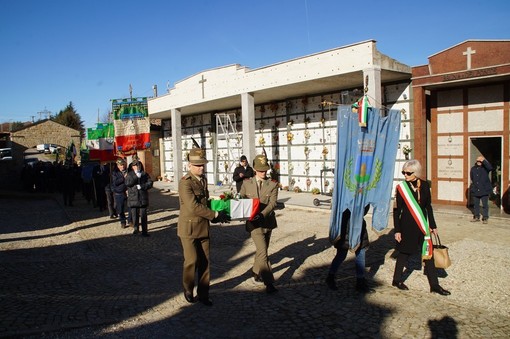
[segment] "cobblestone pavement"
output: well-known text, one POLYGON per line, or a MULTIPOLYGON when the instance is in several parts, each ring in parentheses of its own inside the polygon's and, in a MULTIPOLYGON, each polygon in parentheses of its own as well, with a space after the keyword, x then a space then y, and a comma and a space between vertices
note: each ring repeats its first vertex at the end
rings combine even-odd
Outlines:
POLYGON ((378 234, 370 232, 371 247, 367 253, 367 273, 375 293, 364 295, 355 292, 353 255, 349 254, 337 277, 338 291, 329 290, 323 282, 334 251, 328 243, 329 209, 293 207, 291 197, 285 197, 287 207, 276 214, 279 224, 271 239, 270 254, 279 292, 268 296, 262 286, 251 281, 249 272, 253 261, 254 247, 242 224, 234 222, 212 227, 211 255, 212 267, 211 297, 214 303, 212 307, 186 303, 182 295, 181 278, 182 253, 176 230, 178 207, 177 194, 156 187, 151 192, 149 239, 132 235, 130 229, 121 229, 119 222, 94 209, 79 197, 73 207, 63 206, 60 196, 30 196, 0 193, 0 272, 2 279, 0 287, 0 337, 53 338, 99 337, 114 338, 263 338, 367 338, 507 338, 510 331, 510 272, 510 254, 507 249, 510 242, 510 223, 506 217, 492 217, 488 225, 469 223, 469 214, 456 214, 436 211, 442 241, 450 247, 454 266, 440 273, 442 286, 453 292, 447 297, 429 293, 426 280, 417 262, 407 281, 410 291, 400 291, 390 285, 394 265, 392 254, 393 236, 390 229, 378 234))

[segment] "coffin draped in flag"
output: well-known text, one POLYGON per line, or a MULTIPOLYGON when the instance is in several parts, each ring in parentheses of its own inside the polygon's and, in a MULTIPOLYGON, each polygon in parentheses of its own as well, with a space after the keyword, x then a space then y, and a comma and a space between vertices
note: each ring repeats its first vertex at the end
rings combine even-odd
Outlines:
POLYGON ((113 124, 109 123, 98 123, 95 128, 87 128, 87 140, 86 145, 89 151, 89 160, 112 161, 116 159, 115 155, 114 146, 114 128, 113 124))
POLYGON ((227 213, 231 218, 233 220, 252 220, 255 215, 259 212, 260 206, 260 199, 230 199, 226 200, 220 199, 218 200, 211 200, 211 209, 218 212, 223 211, 227 213))
POLYGON ((120 99, 112 100, 112 110, 114 114, 115 143, 118 152, 126 155, 136 153, 137 150, 142 150, 150 148, 150 122, 147 105, 147 98, 134 98, 132 99, 120 99))
POLYGON ((379 108, 368 108, 366 127, 360 127, 358 113, 353 113, 350 106, 339 106, 337 122, 338 127, 337 138, 337 151, 335 163, 335 187, 332 199, 332 212, 330 222, 329 240, 334 244, 340 237, 342 214, 348 208, 351 212, 351 218, 349 224, 349 248, 356 250, 359 244, 365 206, 370 204, 373 208, 372 225, 376 230, 381 231, 387 227, 391 198, 395 161, 399 139, 401 115, 400 111, 390 110, 386 117, 381 117, 379 108))

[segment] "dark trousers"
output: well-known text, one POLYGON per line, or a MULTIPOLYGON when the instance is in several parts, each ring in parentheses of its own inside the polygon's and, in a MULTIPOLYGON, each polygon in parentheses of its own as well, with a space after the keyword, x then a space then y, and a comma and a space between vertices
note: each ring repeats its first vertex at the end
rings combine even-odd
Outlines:
POLYGON ((209 238, 201 238, 197 239, 189 238, 180 238, 184 254, 183 273, 183 287, 185 292, 193 293, 195 282, 195 273, 198 275, 198 281, 197 294, 200 299, 207 299, 209 296, 210 274, 209 246, 209 238))
POLYGON ((138 231, 139 230, 139 226, 141 225, 142 231, 143 234, 147 234, 148 230, 148 222, 147 211, 147 207, 133 207, 130 209, 131 213, 131 217, 133 221, 133 226, 134 230, 138 231))
POLYGON ((119 194, 115 193, 114 196, 116 209, 121 225, 126 225, 126 217, 125 212, 127 211, 128 213, 127 218, 127 222, 130 223, 132 222, 131 212, 127 209, 127 205, 126 202, 127 198, 125 194, 119 194))
POLYGON ((113 216, 117 214, 115 207, 115 202, 113 193, 110 191, 105 191, 106 195, 107 205, 109 213, 109 216, 113 216))
POLYGON ((473 196, 474 208, 474 217, 479 219, 480 217, 480 200, 482 203, 482 219, 484 220, 488 220, 489 216, 489 212, 488 201, 489 196, 487 194, 486 196, 476 197, 478 196, 473 196))
MULTIPOLYGON (((403 282, 402 278, 404 269, 408 262, 410 254, 399 253, 397 257, 393 279, 394 282, 403 282)), ((433 258, 428 260, 424 260, 424 271, 427 277, 430 287, 438 286, 439 285, 437 273, 433 258)))

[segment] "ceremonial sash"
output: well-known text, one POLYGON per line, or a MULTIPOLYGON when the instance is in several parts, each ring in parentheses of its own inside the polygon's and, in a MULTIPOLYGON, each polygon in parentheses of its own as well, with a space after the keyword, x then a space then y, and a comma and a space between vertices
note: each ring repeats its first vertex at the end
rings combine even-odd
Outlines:
POLYGON ((411 213, 419 228, 424 235, 424 241, 422 247, 422 260, 427 260, 432 258, 433 245, 430 234, 430 230, 427 218, 425 217, 421 208, 412 193, 408 185, 405 181, 398 184, 397 188, 411 213))

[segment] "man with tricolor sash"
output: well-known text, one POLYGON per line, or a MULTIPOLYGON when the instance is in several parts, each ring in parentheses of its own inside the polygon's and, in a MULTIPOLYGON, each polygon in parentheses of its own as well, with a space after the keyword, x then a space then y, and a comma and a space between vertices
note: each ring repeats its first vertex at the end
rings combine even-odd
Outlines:
POLYGON ((424 271, 427 277, 430 287, 430 292, 436 293, 442 295, 448 295, 451 293, 444 289, 439 285, 437 273, 433 258, 433 246, 430 233, 437 234, 437 228, 432 209, 431 202, 430 186, 428 182, 419 178, 422 168, 419 160, 409 160, 404 163, 402 170, 405 180, 397 185, 395 201, 396 205, 393 212, 394 222, 394 234, 396 242, 396 250, 398 251, 392 285, 401 290, 409 290, 403 281, 403 271, 408 262, 409 256, 419 251, 424 265, 424 271))

